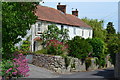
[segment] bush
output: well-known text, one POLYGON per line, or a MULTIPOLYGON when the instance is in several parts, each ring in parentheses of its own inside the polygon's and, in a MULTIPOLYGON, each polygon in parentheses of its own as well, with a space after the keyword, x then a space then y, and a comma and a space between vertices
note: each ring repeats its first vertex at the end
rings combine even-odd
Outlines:
POLYGON ((47 50, 46 49, 43 49, 36 51, 35 54, 47 54, 47 50))
POLYGON ((89 57, 85 59, 86 69, 87 71, 88 69, 91 65, 92 63, 91 59, 93 58, 89 57))
POLYGON ((47 43, 47 54, 60 55, 64 53, 67 49, 67 45, 64 44, 64 43, 57 40, 49 40, 47 43))
POLYGON ((30 42, 26 40, 22 42, 24 43, 20 46, 20 50, 17 51, 23 54, 26 55, 30 53, 30 42))
POLYGON ((24 54, 20 54, 15 56, 17 57, 12 60, 3 60, 0 65, 2 69, 1 73, 0 74, 5 77, 26 77, 30 75, 26 73, 30 72, 29 71, 29 68, 27 63, 27 59, 26 61, 25 56, 22 55, 24 54))
POLYGON ((110 59, 111 63, 115 65, 116 58, 116 54, 120 52, 120 38, 111 38, 113 39, 109 40, 108 45, 108 53, 109 53, 111 58, 110 59))
POLYGON ((105 61, 106 53, 105 55, 106 45, 103 40, 102 40, 98 38, 93 38, 91 39, 87 39, 88 42, 90 42, 88 43, 92 45, 93 49, 93 53, 90 55, 93 57, 97 57, 98 59, 97 63, 98 63, 100 67, 105 65, 105 61))
POLYGON ((78 36, 75 37, 71 40, 68 41, 68 44, 69 48, 68 46, 69 52, 69 56, 76 57, 80 59, 85 60, 86 57, 88 57, 88 55, 91 51, 92 53, 92 47, 85 39, 81 38, 78 36))

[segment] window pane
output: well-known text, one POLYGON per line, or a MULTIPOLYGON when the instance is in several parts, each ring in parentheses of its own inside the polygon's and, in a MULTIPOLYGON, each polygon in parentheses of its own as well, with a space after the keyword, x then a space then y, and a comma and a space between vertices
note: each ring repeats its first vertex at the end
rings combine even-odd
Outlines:
POLYGON ((82 36, 84 36, 84 30, 82 30, 82 36))
POLYGON ((76 34, 76 28, 74 28, 74 34, 76 34))

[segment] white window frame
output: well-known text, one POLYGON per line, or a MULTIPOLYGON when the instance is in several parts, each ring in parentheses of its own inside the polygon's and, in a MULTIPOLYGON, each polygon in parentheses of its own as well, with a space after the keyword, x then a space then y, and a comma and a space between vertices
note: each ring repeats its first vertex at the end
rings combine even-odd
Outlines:
POLYGON ((76 28, 74 26, 73 31, 73 32, 76 36, 76 28))
POLYGON ((42 22, 37 22, 36 25, 36 35, 40 35, 37 33, 42 33, 42 27, 41 29, 42 25, 42 22), (39 27, 39 25, 40 25, 40 26, 39 27), (39 29, 39 30, 38 31, 38 29, 39 29))
POLYGON ((84 29, 82 29, 82 36, 84 36, 84 29))
POLYGON ((89 37, 91 37, 91 30, 89 30, 89 37))

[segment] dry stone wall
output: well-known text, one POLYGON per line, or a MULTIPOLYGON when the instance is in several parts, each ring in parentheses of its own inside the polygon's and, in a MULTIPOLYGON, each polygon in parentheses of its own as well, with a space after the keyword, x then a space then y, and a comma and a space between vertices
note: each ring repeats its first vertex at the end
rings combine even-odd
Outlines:
MULTIPOLYGON (((75 72, 82 71, 86 71, 86 66, 84 61, 83 63, 80 59, 71 57, 64 58, 66 57, 57 56, 49 55, 40 54, 38 55, 33 55, 33 59, 32 64, 37 65, 35 66, 43 67, 56 72, 58 73, 62 73, 65 74, 63 73, 75 72)), ((89 66, 87 70, 94 70, 98 69, 98 65, 95 64, 95 59, 92 59, 91 62, 91 66, 89 66)))

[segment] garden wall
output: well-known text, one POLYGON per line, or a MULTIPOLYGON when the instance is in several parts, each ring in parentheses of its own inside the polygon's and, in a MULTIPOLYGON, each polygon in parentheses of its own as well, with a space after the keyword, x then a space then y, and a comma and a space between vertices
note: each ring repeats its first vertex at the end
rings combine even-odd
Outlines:
MULTIPOLYGON (((56 72, 61 73, 63 73, 76 72, 81 71, 86 71, 86 69, 85 62, 82 62, 80 59, 71 57, 64 57, 64 58, 60 56, 56 56, 48 55, 40 54, 38 55, 33 55, 33 60, 32 64, 36 65, 37 66, 43 67, 56 72)), ((87 70, 94 70, 98 69, 98 65, 95 64, 95 60, 94 57, 91 61, 91 66, 89 66, 87 70)), ((107 67, 111 67, 112 66, 110 62, 107 62, 109 66, 107 67)))

